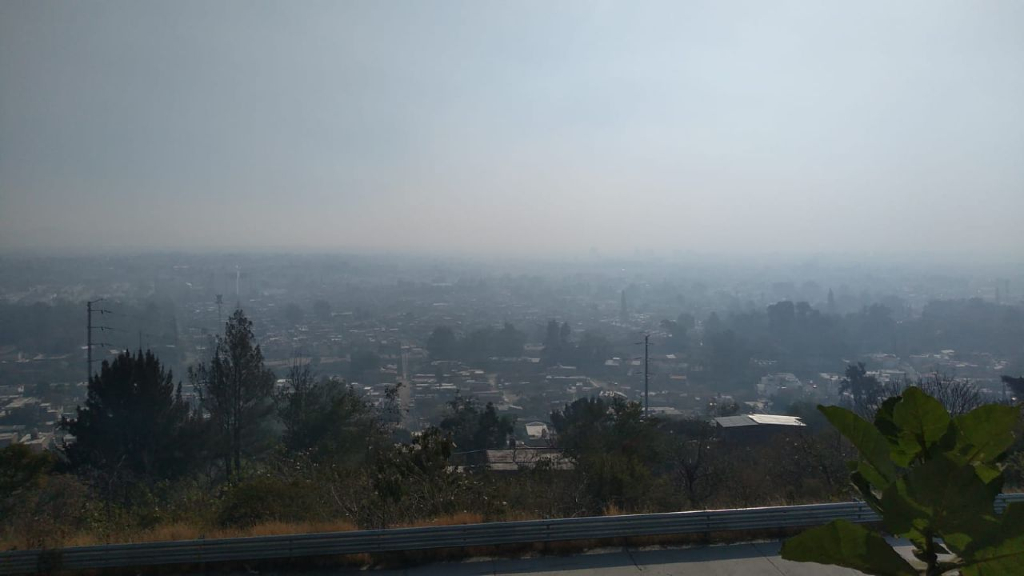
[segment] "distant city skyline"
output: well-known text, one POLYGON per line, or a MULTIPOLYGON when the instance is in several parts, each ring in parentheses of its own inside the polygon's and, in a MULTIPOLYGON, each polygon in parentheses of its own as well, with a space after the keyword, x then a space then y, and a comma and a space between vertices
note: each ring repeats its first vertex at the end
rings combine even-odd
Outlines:
POLYGON ((825 4, 806 2, 417 2, 8 2, 0 3, 0 251, 194 250, 235 249, 393 251, 517 256, 624 255, 647 250, 704 254, 922 254, 1021 260, 1024 239, 1024 5, 1015 1, 825 4))

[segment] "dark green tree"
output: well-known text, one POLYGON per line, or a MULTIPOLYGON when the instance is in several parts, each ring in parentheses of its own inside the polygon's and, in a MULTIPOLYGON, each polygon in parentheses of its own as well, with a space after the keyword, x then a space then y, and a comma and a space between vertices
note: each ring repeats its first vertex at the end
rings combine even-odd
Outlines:
POLYGON ((187 443, 183 442, 184 429, 190 424, 190 409, 181 397, 180 383, 176 388, 171 372, 165 369, 153 353, 139 351, 133 355, 125 350, 111 362, 103 361, 99 372, 90 379, 86 404, 77 408, 76 418, 62 420, 62 427, 75 438, 62 449, 74 469, 90 468, 105 473, 129 473, 138 477, 155 479, 173 477, 186 471, 193 454, 186 453, 187 443))
POLYGON ((387 439, 384 424, 374 409, 357 391, 341 382, 325 378, 318 380, 308 365, 292 365, 288 375, 288 386, 279 397, 279 416, 284 426, 283 443, 288 450, 306 455, 316 462, 329 462, 336 465, 353 465, 365 461, 372 446, 383 444, 387 439))
POLYGON ((1003 375, 1001 378, 1002 382, 1011 389, 1012 393, 1019 398, 1024 398, 1024 376, 1018 377, 1014 377, 1007 375, 1003 375))
POLYGON ((637 455, 655 447, 650 443, 645 441, 644 435, 655 429, 655 419, 643 420, 641 404, 634 402, 628 402, 621 398, 606 399, 598 397, 580 398, 561 409, 551 413, 551 422, 558 436, 558 446, 568 454, 574 456, 580 456, 588 452, 629 451, 637 455))
POLYGON ((660 450, 664 443, 653 440, 657 433, 657 419, 643 420, 640 404, 619 399, 583 398, 551 413, 551 421, 557 434, 557 446, 576 463, 576 469, 589 500, 586 506, 590 512, 597 513, 610 504, 626 509, 638 509, 653 496, 653 469, 665 460, 660 450))
POLYGON ((278 415, 284 427, 283 439, 286 447, 292 450, 306 450, 310 445, 306 431, 311 425, 312 416, 325 402, 325 392, 322 383, 317 381, 317 376, 309 362, 293 361, 286 376, 286 387, 277 394, 278 415))
POLYGON ((266 426, 273 409, 272 393, 275 381, 274 373, 265 367, 262 353, 252 331, 252 323, 240 309, 235 311, 226 324, 224 337, 217 337, 211 359, 190 369, 190 378, 199 394, 201 406, 208 416, 213 429, 215 449, 223 460, 225 472, 229 478, 241 470, 243 457, 256 455, 265 445, 266 426))
POLYGON ((514 431, 515 421, 513 417, 498 415, 493 403, 488 403, 482 411, 473 399, 457 396, 449 405, 447 413, 440 423, 439 429, 449 434, 458 452, 468 452, 489 449, 505 448, 508 444, 508 439, 514 431))
POLYGON ((438 425, 439 429, 447 434, 452 441, 455 449, 461 452, 477 450, 475 443, 477 423, 479 418, 479 410, 474 400, 457 394, 454 399, 449 402, 444 416, 438 425))
POLYGON ((750 379, 750 366, 751 352, 744 341, 736 332, 730 329, 719 331, 706 331, 704 335, 704 345, 701 352, 708 377, 719 389, 733 391, 749 385, 750 379))
POLYGON ((480 413, 477 422, 477 428, 474 438, 474 444, 481 449, 491 449, 506 448, 515 428, 515 419, 511 416, 499 416, 493 403, 488 402, 480 413))
POLYGON ((602 440, 615 425, 615 408, 622 410, 625 403, 618 400, 608 401, 599 397, 589 397, 577 400, 560 410, 553 411, 550 416, 553 427, 558 436, 558 446, 569 455, 579 456, 587 452, 600 450, 602 440))
POLYGON ((868 375, 864 363, 859 362, 854 365, 848 365, 845 372, 845 376, 841 382, 839 390, 840 394, 850 393, 853 401, 853 410, 859 414, 868 416, 882 400, 884 389, 880 382, 873 375, 868 375))
POLYGON ((547 363, 552 364, 562 362, 567 360, 571 354, 571 328, 567 322, 564 322, 560 325, 556 320, 552 319, 547 323, 545 339, 543 343, 544 347, 542 353, 544 358, 547 363))

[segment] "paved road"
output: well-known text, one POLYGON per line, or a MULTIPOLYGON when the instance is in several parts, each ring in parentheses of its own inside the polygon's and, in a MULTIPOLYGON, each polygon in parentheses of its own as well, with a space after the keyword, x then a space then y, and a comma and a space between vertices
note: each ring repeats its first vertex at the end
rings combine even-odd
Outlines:
POLYGON ((680 548, 606 549, 570 556, 552 556, 518 559, 472 560, 464 562, 429 565, 391 573, 387 575, 431 576, 438 575, 465 576, 517 574, 569 574, 611 576, 643 575, 758 576, 852 576, 860 574, 855 571, 834 567, 788 562, 778 556, 780 542, 764 542, 730 545, 708 546, 680 548))
MULTIPOLYGON (((689 547, 605 548, 568 556, 541 556, 525 558, 478 558, 457 562, 437 563, 400 570, 382 570, 362 573, 377 576, 469 576, 529 574, 540 575, 569 575, 632 576, 640 575, 683 576, 861 576, 860 572, 843 568, 782 560, 778 555, 780 541, 689 547)), ((314 572, 318 575, 354 575, 360 572, 349 570, 314 572)), ((909 548, 905 547, 900 551, 909 555, 909 548)))

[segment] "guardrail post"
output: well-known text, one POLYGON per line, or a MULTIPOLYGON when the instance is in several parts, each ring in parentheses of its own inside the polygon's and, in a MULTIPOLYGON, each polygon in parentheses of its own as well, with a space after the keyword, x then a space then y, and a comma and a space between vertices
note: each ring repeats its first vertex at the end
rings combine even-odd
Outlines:
POLYGON ((37 571, 41 574, 47 574, 57 572, 61 570, 63 566, 63 559, 61 550, 42 550, 38 553, 36 567, 37 571))

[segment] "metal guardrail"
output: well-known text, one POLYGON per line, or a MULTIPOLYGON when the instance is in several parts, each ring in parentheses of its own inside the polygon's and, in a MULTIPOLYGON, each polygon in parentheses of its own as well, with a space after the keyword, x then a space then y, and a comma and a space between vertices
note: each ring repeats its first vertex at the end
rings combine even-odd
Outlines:
MULTIPOLYGON (((525 543, 782 528, 813 527, 839 518, 858 523, 878 522, 878 517, 863 501, 825 504, 558 519, 461 525, 222 539, 177 541, 62 548, 63 549, 0 552, 0 575, 17 575, 60 570, 76 570, 291 558, 525 543)), ((1001 513, 1009 502, 1024 501, 1024 494, 1000 495, 995 510, 1001 513)))

